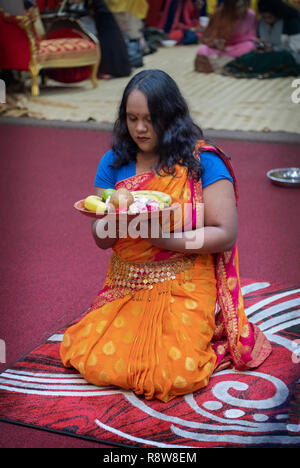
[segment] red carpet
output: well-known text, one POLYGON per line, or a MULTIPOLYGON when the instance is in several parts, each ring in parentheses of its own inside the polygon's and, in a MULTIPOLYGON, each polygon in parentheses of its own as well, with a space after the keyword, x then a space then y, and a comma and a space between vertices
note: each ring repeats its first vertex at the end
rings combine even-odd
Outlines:
POLYGON ((292 326, 300 322, 300 288, 289 288, 250 281, 246 281, 243 289, 248 316, 263 329, 273 345, 272 354, 259 369, 241 373, 230 370, 215 373, 207 388, 183 397, 178 397, 166 404, 158 401, 148 401, 113 386, 100 388, 89 384, 73 369, 64 369, 59 358, 59 347, 64 329, 49 337, 48 341, 0 375, 0 418, 5 421, 19 423, 94 440, 105 441, 124 447, 144 448, 223 447, 300 447, 300 424, 290 424, 289 416, 290 404, 299 376, 299 358, 295 355, 293 345, 300 336, 292 326))
MULTIPOLYGON (((2 315, 0 337, 6 343, 6 363, 1 364, 0 371, 4 370, 41 343, 88 307, 101 285, 109 252, 101 252, 95 247, 90 235, 90 222, 72 210, 73 202, 92 192, 94 175, 101 155, 109 146, 109 134, 103 132, 8 126, 1 126, 1 198, 3 202, 1 210, 2 229, 1 236, 1 293, 2 315)), ((291 190, 273 186, 264 176, 271 167, 299 166, 299 148, 294 145, 265 144, 234 141, 217 141, 231 155, 240 186, 240 202, 239 209, 240 221, 239 244, 241 277, 281 284, 299 285, 299 265, 300 255, 298 246, 300 230, 297 210, 300 190, 291 190)), ((26 446, 91 447, 100 445, 91 442, 1 423, 1 446, 22 447, 26 446)))

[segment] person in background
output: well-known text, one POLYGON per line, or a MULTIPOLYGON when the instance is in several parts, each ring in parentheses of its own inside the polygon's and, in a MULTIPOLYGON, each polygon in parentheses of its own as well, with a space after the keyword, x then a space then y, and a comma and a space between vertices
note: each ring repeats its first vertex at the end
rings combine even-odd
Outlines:
POLYGON ((197 51, 194 63, 195 72, 210 73, 214 71, 213 63, 212 59, 216 57, 223 58, 227 61, 234 57, 238 57, 249 52, 255 48, 257 21, 255 13, 249 9, 249 0, 224 0, 224 2, 212 16, 201 40, 202 44, 197 51))
POLYGON ((83 24, 94 33, 96 31, 101 50, 101 60, 98 74, 100 78, 123 77, 131 75, 131 66, 129 60, 128 52, 126 43, 112 12, 109 9, 106 4, 105 0, 71 0, 71 3, 76 4, 83 4, 88 14, 88 17, 82 17, 83 24))
POLYGON ((113 14, 125 39, 127 45, 130 62, 133 68, 137 68, 143 65, 143 56, 150 52, 144 36, 144 21, 147 15, 149 6, 147 0, 105 0, 109 9, 113 14))
POLYGON ((164 32, 166 38, 164 39, 173 40, 180 44, 186 45, 195 43, 196 45, 198 42, 198 32, 203 31, 200 27, 199 18, 205 7, 203 0, 153 0, 153 2, 149 3, 149 10, 146 20, 146 24, 159 30, 164 32))
POLYGON ((230 62, 223 69, 224 74, 237 77, 271 78, 289 76, 298 76, 300 73, 300 15, 298 11, 281 0, 259 0, 258 5, 259 11, 261 16, 258 27, 258 39, 256 43, 256 49, 252 52, 230 62))
POLYGON ((147 15, 148 9, 148 2, 145 0, 106 0, 106 4, 115 17, 123 34, 127 34, 131 39, 139 40, 139 41, 143 39, 143 35, 142 31, 144 26, 143 22, 147 15))
POLYGON ((258 5, 261 16, 258 29, 260 42, 266 52, 277 51, 289 51, 300 65, 300 15, 295 9, 287 5, 282 0, 259 0, 258 5))
MULTIPOLYGON (((221 5, 224 1, 225 0, 207 0, 203 3, 205 3, 206 14, 209 16, 210 16, 216 11, 217 7, 221 5)), ((251 0, 250 3, 250 7, 253 11, 257 12, 257 1, 259 0, 251 0)), ((291 0, 293 1, 295 0, 291 0)))
MULTIPOLYGON (((204 1, 205 5, 205 13, 208 15, 212 15, 215 11, 218 6, 223 3, 224 0, 206 0, 204 1)), ((284 2, 297 9, 300 10, 300 0, 284 0, 284 2)), ((250 3, 250 8, 257 13, 258 13, 258 0, 251 0, 250 3)))

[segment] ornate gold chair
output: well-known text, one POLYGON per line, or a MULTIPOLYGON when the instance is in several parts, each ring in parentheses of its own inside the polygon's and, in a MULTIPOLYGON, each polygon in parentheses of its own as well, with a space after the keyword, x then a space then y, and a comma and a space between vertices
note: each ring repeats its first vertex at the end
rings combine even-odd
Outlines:
MULTIPOLYGON (((84 73, 82 79, 86 79, 89 74, 94 87, 98 87, 97 73, 101 56, 100 46, 96 37, 82 27, 79 21, 76 21, 76 27, 64 27, 55 30, 47 35, 40 17, 38 8, 32 8, 24 13, 24 15, 18 16, 11 15, 0 9, 0 69, 6 69, 24 71, 30 71, 32 79, 32 85, 31 90, 32 96, 38 96, 40 91, 38 78, 41 70, 46 69, 52 69, 51 72, 62 71, 57 69, 62 69, 78 67, 88 67, 88 74, 84 73)), ((81 81, 81 77, 77 77, 76 81, 81 81)), ((63 80, 57 79, 57 81, 65 81, 63 80)))

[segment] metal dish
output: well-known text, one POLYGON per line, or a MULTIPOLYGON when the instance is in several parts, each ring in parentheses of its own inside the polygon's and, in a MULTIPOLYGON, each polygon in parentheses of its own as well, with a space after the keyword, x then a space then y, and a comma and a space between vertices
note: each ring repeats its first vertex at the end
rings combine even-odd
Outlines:
POLYGON ((277 185, 286 187, 299 188, 300 186, 300 168, 291 167, 289 168, 281 168, 273 169, 267 172, 267 176, 271 181, 273 183, 277 185))

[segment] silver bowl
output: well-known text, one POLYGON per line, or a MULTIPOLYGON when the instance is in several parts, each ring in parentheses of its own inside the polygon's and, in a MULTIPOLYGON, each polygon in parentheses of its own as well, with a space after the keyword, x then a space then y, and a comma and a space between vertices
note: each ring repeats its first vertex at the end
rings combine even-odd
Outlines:
POLYGON ((300 168, 291 167, 289 168, 281 168, 273 169, 267 172, 267 176, 271 181, 273 183, 277 185, 286 187, 299 188, 300 186, 300 168))

